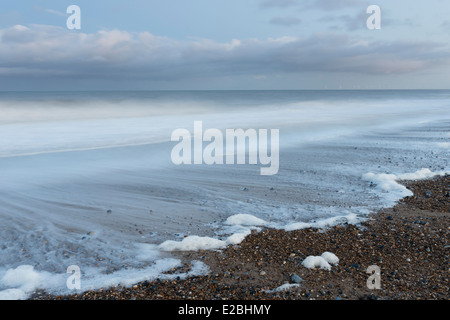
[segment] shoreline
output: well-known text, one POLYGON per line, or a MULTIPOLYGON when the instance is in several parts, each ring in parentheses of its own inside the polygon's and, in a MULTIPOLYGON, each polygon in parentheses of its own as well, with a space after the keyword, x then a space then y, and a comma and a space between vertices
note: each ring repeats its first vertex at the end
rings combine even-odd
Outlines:
POLYGON ((175 254, 183 261, 183 266, 171 272, 188 271, 193 260, 201 261, 211 268, 209 275, 191 277, 184 279, 145 281, 129 287, 120 286, 89 291, 78 294, 59 296, 50 295, 39 291, 32 295, 29 300, 236 300, 420 300, 448 300, 450 296, 449 266, 450 242, 450 175, 426 180, 401 182, 415 194, 402 199, 393 208, 385 208, 368 216, 368 220, 358 225, 338 225, 325 230, 311 228, 292 231, 287 231, 265 228, 246 237, 242 243, 216 251, 203 250, 192 252, 179 252, 175 254), (308 269, 301 264, 308 255, 319 256, 326 251, 334 253, 339 259, 339 263, 330 270, 308 269), (371 274, 367 273, 367 267, 376 265, 380 268, 381 289, 368 289, 367 281, 371 274), (289 286, 289 290, 273 291, 283 285, 289 286))

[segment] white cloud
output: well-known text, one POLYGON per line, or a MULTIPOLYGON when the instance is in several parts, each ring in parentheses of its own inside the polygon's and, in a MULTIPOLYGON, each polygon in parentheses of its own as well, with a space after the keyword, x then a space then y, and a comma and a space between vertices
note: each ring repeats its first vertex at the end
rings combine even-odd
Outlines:
POLYGON ((69 16, 67 14, 56 10, 50 9, 43 9, 43 11, 59 16, 65 17, 69 16))

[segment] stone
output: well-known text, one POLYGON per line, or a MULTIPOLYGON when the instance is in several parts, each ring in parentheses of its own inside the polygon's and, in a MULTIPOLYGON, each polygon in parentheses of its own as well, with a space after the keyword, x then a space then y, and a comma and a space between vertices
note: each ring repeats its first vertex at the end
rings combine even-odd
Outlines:
POLYGON ((303 280, 301 277, 296 274, 294 274, 293 276, 292 274, 291 281, 291 282, 296 284, 300 284, 303 280))

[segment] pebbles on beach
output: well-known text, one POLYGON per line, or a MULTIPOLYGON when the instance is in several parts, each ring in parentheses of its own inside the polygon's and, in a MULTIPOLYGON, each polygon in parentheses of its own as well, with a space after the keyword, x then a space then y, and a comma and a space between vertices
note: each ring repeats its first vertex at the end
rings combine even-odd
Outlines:
POLYGON ((68 299, 107 300, 120 299, 130 300, 153 299, 195 299, 199 300, 228 299, 322 299, 332 300, 355 299, 373 300, 384 299, 449 299, 449 274, 450 196, 450 176, 414 182, 403 182, 415 195, 402 199, 394 208, 387 208, 371 215, 369 220, 358 225, 335 226, 323 232, 315 227, 287 232, 282 230, 268 229, 250 233, 240 245, 232 245, 218 251, 179 252, 179 256, 185 262, 182 268, 189 270, 191 261, 200 260, 210 267, 211 272, 205 276, 138 283, 131 287, 117 287, 86 292, 69 296, 53 296, 43 293, 35 294, 34 299, 68 299), (328 270, 304 268, 301 263, 309 256, 319 256, 333 266, 328 270), (368 289, 368 279, 372 274, 367 272, 370 266, 378 266, 380 273, 381 289, 368 289), (324 252, 331 253, 320 256, 324 252))

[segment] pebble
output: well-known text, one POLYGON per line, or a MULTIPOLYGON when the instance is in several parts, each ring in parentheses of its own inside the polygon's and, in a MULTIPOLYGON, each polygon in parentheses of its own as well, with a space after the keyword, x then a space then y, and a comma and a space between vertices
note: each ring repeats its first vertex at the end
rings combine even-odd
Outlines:
POLYGON ((299 284, 304 281, 303 280, 300 276, 296 275, 298 274, 293 274, 295 275, 292 275, 291 279, 292 283, 297 284, 299 284))
MULTIPOLYGON (((56 296, 42 294, 31 299, 67 300, 136 299, 178 299, 183 298, 199 300, 225 299, 229 300, 306 299, 423 300, 449 300, 448 279, 449 266, 445 257, 450 247, 448 242, 450 229, 450 203, 443 190, 450 191, 450 176, 437 179, 403 182, 415 195, 401 200, 395 208, 386 208, 370 215, 370 219, 357 226, 349 224, 345 226, 331 227, 324 231, 311 228, 287 232, 268 228, 251 234, 240 244, 217 251, 185 252, 179 254, 187 264, 199 259, 211 268, 209 276, 196 276, 181 280, 157 280, 129 288, 111 288, 105 291, 97 290, 66 296, 56 296), (298 262, 310 255, 316 255, 326 251, 334 252, 340 259, 340 263, 330 272, 321 271, 317 272, 298 268, 298 262), (380 266, 382 289, 376 291, 366 288, 367 275, 364 269, 371 265, 380 266), (266 293, 264 289, 277 287, 284 282, 298 283, 297 277, 303 280, 301 287, 291 292, 266 293), (433 195, 429 199, 424 196, 427 190, 433 195), (263 271, 257 267, 257 262, 262 262, 263 271), (396 217, 390 221, 386 217, 396 217)), ((181 274, 189 271, 189 266, 174 271, 181 274)))

